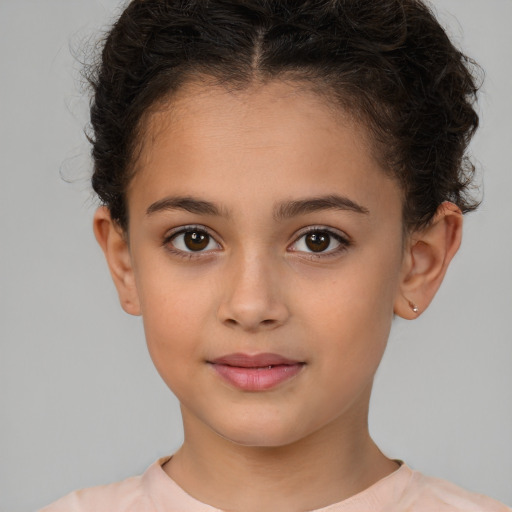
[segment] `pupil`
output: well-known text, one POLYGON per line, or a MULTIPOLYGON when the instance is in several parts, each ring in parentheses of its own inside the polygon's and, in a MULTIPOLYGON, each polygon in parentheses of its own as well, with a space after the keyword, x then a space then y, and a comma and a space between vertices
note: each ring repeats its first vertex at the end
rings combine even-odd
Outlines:
POLYGON ((325 233, 311 233, 306 236, 306 244, 309 249, 315 252, 320 252, 325 250, 329 247, 330 241, 330 236, 325 233))
POLYGON ((184 242, 187 248, 193 251, 199 251, 204 249, 208 246, 209 240, 209 235, 205 233, 193 231, 185 232, 184 238, 184 242))

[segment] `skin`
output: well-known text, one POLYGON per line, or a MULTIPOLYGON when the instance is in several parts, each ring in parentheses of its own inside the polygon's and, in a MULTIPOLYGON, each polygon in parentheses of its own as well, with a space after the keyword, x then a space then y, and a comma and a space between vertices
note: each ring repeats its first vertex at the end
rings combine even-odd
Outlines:
POLYGON ((94 222, 95 234, 105 253, 124 310, 143 317, 149 352, 160 375, 181 402, 186 441, 163 469, 193 497, 221 509, 249 511, 288 511, 313 510, 348 498, 396 470, 397 464, 384 456, 370 438, 367 425, 368 408, 373 379, 385 349, 394 313, 411 320, 419 314, 412 311, 411 302, 423 311, 431 301, 460 242, 462 217, 457 207, 445 202, 428 228, 405 236, 402 223, 402 191, 374 158, 366 130, 342 112, 329 109, 325 100, 297 84, 276 81, 237 92, 189 84, 172 100, 172 104, 149 117, 135 176, 127 192, 129 228, 126 234, 111 220, 107 208, 98 209, 94 222), (253 392, 238 389, 220 377, 208 362, 229 353, 275 353, 304 363, 298 374, 269 390, 253 392), (335 194, 350 201, 350 207, 325 207, 293 212, 289 202, 331 197, 335 194), (191 225, 211 236, 205 250, 190 252, 179 229, 191 225), (332 233, 327 250, 315 254, 306 243, 304 231, 312 227, 332 233), (186 203, 175 198, 194 199, 186 203))

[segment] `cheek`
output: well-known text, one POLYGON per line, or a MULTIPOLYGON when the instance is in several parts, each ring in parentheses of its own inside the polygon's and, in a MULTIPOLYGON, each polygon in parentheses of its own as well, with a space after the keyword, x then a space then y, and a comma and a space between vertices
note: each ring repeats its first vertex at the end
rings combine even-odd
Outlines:
MULTIPOLYGON (((302 304, 302 317, 310 320, 308 337, 317 340, 317 350, 333 356, 323 357, 322 362, 326 367, 337 366, 342 373, 355 377, 358 372, 375 372, 385 349, 392 322, 394 301, 398 290, 401 261, 401 254, 387 254, 377 251, 364 251, 360 254, 355 254, 349 264, 348 259, 346 267, 340 268, 335 277, 326 278, 322 281, 310 279, 303 281, 304 296, 310 298, 302 304)), ((325 372, 332 375, 332 371, 325 372)))
MULTIPOLYGON (((389 334, 392 318, 392 307, 383 307, 379 300, 367 295, 358 296, 347 290, 344 294, 336 300, 329 301, 329 306, 320 304, 309 308, 310 316, 316 320, 311 327, 311 338, 318 340, 315 352, 318 356, 318 362, 325 367, 325 375, 336 375, 332 368, 336 367, 345 382, 358 382, 357 375, 373 374, 376 370, 384 352, 389 334)), ((381 295, 381 300, 386 300, 381 295)))
POLYGON ((363 301, 353 295, 343 296, 335 305, 334 300, 329 308, 321 307, 311 313, 318 313, 317 331, 314 336, 318 342, 313 353, 311 368, 315 367, 315 388, 322 391, 315 398, 317 410, 315 415, 320 419, 327 419, 336 417, 353 407, 356 403, 365 404, 369 396, 375 374, 379 366, 385 350, 391 324, 391 315, 374 313, 368 308, 373 302, 363 301))
POLYGON ((208 293, 198 293, 197 284, 176 275, 166 275, 162 272, 146 273, 140 277, 138 287, 147 344, 150 355, 159 373, 168 385, 172 385, 171 381, 187 375, 187 365, 195 363, 204 357, 200 341, 203 337, 202 332, 211 308, 211 298, 208 293))

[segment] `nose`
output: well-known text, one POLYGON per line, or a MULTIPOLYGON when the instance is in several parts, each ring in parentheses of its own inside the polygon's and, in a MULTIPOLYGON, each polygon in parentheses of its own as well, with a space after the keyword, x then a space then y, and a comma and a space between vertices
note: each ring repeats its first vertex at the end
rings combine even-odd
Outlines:
POLYGON ((267 257, 255 254, 250 256, 242 256, 235 261, 229 261, 229 269, 225 274, 225 280, 222 284, 224 289, 218 311, 218 319, 227 326, 253 332, 264 330, 270 330, 285 324, 290 315, 289 311, 285 301, 278 270, 267 257))

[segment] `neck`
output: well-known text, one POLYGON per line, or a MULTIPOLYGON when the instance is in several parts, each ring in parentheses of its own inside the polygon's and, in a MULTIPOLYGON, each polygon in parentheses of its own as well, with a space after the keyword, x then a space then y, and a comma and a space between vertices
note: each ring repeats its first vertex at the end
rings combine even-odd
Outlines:
POLYGON ((369 436, 365 414, 357 415, 349 421, 335 422, 303 439, 289 445, 276 447, 259 447, 241 446, 223 438, 204 425, 187 421, 188 415, 184 409, 185 441, 181 448, 164 467, 168 475, 187 492, 198 500, 220 509, 231 510, 282 512, 317 509, 343 500, 360 492, 397 469, 397 464, 384 456, 369 436))

